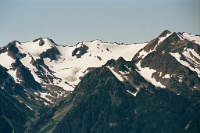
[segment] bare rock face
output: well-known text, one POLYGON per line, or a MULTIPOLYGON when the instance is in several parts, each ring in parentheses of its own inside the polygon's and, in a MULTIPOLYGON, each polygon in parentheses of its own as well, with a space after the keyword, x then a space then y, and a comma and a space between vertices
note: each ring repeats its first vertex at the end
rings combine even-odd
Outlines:
POLYGON ((195 49, 194 50, 200 57, 200 45, 197 44, 193 42, 189 42, 189 44, 188 42, 186 47, 191 49, 195 49))
POLYGON ((172 33, 168 30, 164 30, 159 36, 160 37, 165 37, 166 35, 172 33))
POLYGON ((38 39, 33 40, 33 42, 39 41, 39 46, 43 46, 45 42, 44 41, 42 38, 38 38, 38 39))
POLYGON ((18 79, 19 78, 21 82, 21 85, 25 88, 31 89, 37 91, 41 91, 43 90, 40 84, 36 82, 34 78, 28 69, 22 65, 20 65, 17 69, 16 75, 18 79))
POLYGON ((24 93, 23 87, 16 83, 15 82, 12 76, 7 72, 9 70, 0 65, 0 76, 1 74, 0 79, 0 89, 5 90, 8 94, 13 95, 23 95, 24 93))
POLYGON ((9 53, 7 54, 14 59, 20 59, 27 56, 26 55, 26 54, 23 53, 23 54, 19 52, 18 47, 17 49, 16 44, 17 42, 20 43, 17 41, 14 41, 10 43, 3 49, 7 49, 5 50, 9 53))
POLYGON ((44 52, 40 54, 40 58, 43 58, 41 59, 46 58, 50 58, 52 60, 57 60, 59 57, 60 53, 56 47, 52 47, 51 49, 48 49, 44 52))
POLYGON ((39 45, 40 46, 44 45, 44 41, 41 39, 40 38, 39 45))
POLYGON ((99 56, 96 57, 101 61, 103 59, 99 56))
POLYGON ((33 118, 33 111, 29 111, 31 110, 26 106, 17 100, 16 101, 15 96, 13 96, 8 93, 4 90, 0 90, 0 101, 1 105, 0 112, 0 121, 1 123, 0 128, 0 132, 5 133, 5 132, 8 133, 15 132, 19 133, 21 132, 25 132, 26 128, 27 127, 21 125, 25 125, 27 121, 31 118, 33 118))
POLYGON ((82 44, 80 47, 76 48, 72 51, 72 56, 76 56, 77 58, 81 58, 81 56, 82 56, 86 53, 87 53, 88 48, 89 49, 86 45, 82 44))
POLYGON ((147 46, 143 49, 147 52, 148 52, 154 49, 158 43, 159 39, 160 38, 156 38, 152 40, 146 45, 147 46))

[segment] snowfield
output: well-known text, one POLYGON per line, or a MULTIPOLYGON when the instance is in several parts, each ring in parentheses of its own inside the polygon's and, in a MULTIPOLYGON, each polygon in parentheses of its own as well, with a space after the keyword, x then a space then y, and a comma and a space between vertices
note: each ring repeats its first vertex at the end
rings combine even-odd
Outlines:
MULTIPOLYGON (((111 43, 103 42, 99 40, 90 41, 86 42, 81 42, 73 46, 64 46, 55 44, 51 40, 47 38, 41 39, 44 41, 43 45, 39 45, 40 40, 29 42, 20 43, 16 42, 16 46, 20 53, 27 56, 19 58, 22 64, 29 69, 35 80, 39 83, 45 88, 50 85, 55 85, 61 88, 66 91, 73 91, 76 85, 80 82, 80 78, 84 76, 88 71, 87 69, 93 67, 100 67, 105 64, 108 60, 113 59, 117 59, 122 56, 125 60, 130 61, 139 50, 144 47, 148 43, 134 44, 123 44, 111 43), (31 63, 32 59, 33 60, 41 59, 41 54, 52 48, 54 48, 58 50, 60 54, 58 55, 54 55, 58 58, 55 61, 47 57, 42 59, 44 61, 44 65, 41 64, 42 72, 45 77, 54 77, 53 80, 47 79, 49 80, 45 81, 37 74, 38 70, 36 66, 31 63), (86 52, 81 54, 81 50, 82 47, 86 47, 87 48, 86 52), (76 48, 78 50, 73 57, 72 54, 76 48), (79 58, 75 55, 82 54, 79 58), (48 68, 48 69, 44 66, 45 64, 48 68)), ((12 68, 11 64, 16 60, 9 56, 7 52, 0 54, 0 64, 10 71, 7 72, 14 78, 15 82, 20 83, 20 80, 16 76, 16 70, 9 70, 11 68, 12 68)), ((50 93, 44 92, 37 96, 39 96, 50 102, 53 102, 47 97, 52 97, 50 93)), ((117 76, 117 73, 114 73, 111 68, 110 70, 117 76)))

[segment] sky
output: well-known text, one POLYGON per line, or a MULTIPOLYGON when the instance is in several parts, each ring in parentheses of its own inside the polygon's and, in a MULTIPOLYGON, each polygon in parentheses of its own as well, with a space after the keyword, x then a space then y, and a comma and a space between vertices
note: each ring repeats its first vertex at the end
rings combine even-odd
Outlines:
POLYGON ((158 36, 163 31, 167 29, 173 32, 186 32, 200 35, 200 0, 0 0, 0 47, 6 45, 10 42, 17 40, 21 42, 31 41, 40 37, 48 37, 54 40, 57 44, 68 45, 74 45, 79 42, 84 41, 89 41, 97 39, 107 42, 132 43, 140 43, 148 41, 158 36))

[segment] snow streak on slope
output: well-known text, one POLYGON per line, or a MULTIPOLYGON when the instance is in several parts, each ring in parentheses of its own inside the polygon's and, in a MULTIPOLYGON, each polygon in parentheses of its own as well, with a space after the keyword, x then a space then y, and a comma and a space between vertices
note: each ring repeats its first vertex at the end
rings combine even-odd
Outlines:
POLYGON ((157 46, 167 38, 173 33, 168 33, 168 35, 167 33, 165 37, 159 37, 158 45, 154 48, 155 50, 157 46))
POLYGON ((200 70, 197 68, 193 68, 192 65, 191 67, 189 63, 183 60, 181 60, 181 55, 178 53, 169 53, 174 57, 175 57, 178 62, 187 67, 191 70, 195 72, 197 72, 197 73, 200 78, 200 70))
POLYGON ((116 72, 115 73, 114 67, 107 66, 107 67, 115 76, 119 81, 123 82, 124 80, 122 76, 123 75, 121 75, 116 72))
POLYGON ((134 96, 136 96, 139 91, 138 89, 135 93, 134 93, 128 90, 127 91, 128 93, 134 96))
POLYGON ((153 69, 151 69, 147 67, 142 68, 140 62, 136 64, 137 68, 139 69, 138 74, 139 72, 141 76, 142 75, 146 80, 150 82, 154 85, 158 87, 164 88, 166 87, 159 82, 157 81, 156 80, 153 76, 152 78, 153 73, 154 73, 157 71, 153 69))
POLYGON ((200 67, 200 62, 197 60, 195 59, 199 59, 200 61, 200 56, 192 49, 189 48, 185 50, 182 54, 186 57, 187 57, 188 60, 196 66, 194 67, 200 67))

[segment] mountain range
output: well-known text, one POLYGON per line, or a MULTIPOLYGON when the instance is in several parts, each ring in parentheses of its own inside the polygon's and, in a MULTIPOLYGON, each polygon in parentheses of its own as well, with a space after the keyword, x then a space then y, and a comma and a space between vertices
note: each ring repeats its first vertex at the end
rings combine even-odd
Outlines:
POLYGON ((68 46, 56 44, 52 39, 46 38, 39 38, 29 42, 25 42, 13 41, 0 48, 0 131, 8 133, 11 132, 44 133, 48 132, 59 133, 103 133, 116 133, 120 132, 129 133, 153 133, 157 132, 160 133, 200 133, 200 45, 200 36, 182 32, 172 32, 165 30, 157 37, 147 42, 143 43, 125 44, 116 42, 112 43, 104 42, 100 40, 96 40, 85 42, 80 42, 73 46, 68 46))

